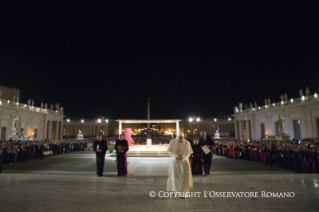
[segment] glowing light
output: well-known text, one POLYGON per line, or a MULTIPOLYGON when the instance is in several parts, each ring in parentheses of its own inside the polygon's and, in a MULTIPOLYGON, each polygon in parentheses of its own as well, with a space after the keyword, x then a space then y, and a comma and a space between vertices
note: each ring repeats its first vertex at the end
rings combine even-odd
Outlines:
POLYGON ((265 108, 267 108, 267 105, 265 105, 265 108))
POLYGON ((193 118, 189 118, 189 122, 192 122, 193 120, 193 118))
POLYGON ((84 120, 82 118, 81 123, 84 123, 84 120))
POLYGON ((269 133, 265 132, 265 136, 266 135, 269 133))
POLYGON ((195 119, 197 120, 198 123, 200 120, 200 118, 195 119))
POLYGON ((231 118, 228 118, 229 121, 231 121, 231 118))
POLYGON ((301 100, 304 101, 305 99, 304 95, 303 97, 302 95, 301 100))
POLYGON ((70 122, 70 119, 67 119, 67 122, 70 122))
POLYGON ((273 106, 275 106, 275 103, 273 103, 273 106))
POLYGON ((316 94, 315 92, 314 97, 317 98, 317 93, 316 94))
POLYGON ((291 103, 293 103, 293 99, 291 99, 291 103))
POLYGON ((260 109, 260 106, 257 108, 260 109))
POLYGON ((107 119, 104 121, 107 123, 110 121, 107 119))
POLYGON ((253 107, 252 110, 255 110, 253 107))
POLYGON ((9 103, 10 103, 10 100, 6 101, 9 103))
POLYGON ((214 121, 217 121, 216 117, 215 119, 214 117, 214 121))
POLYGON ((26 107, 26 104, 23 106, 26 107))
POLYGON ((0 101, 0 105, 2 105, 2 101, 0 101))
POLYGON ((282 100, 281 102, 282 106, 284 103, 282 100))
MULTIPOLYGON (((98 119, 98 123, 101 123, 101 119, 98 119)), ((123 131, 124 131, 124 130, 123 129, 123 131)))

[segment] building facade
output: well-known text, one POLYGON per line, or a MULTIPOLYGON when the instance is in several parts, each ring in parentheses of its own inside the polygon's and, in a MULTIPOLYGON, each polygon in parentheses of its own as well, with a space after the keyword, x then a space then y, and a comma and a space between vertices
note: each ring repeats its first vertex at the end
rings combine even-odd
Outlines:
POLYGON ((299 140, 301 139, 308 138, 319 137, 319 99, 317 94, 310 95, 310 92, 306 92, 306 95, 301 95, 301 97, 296 99, 288 99, 286 93, 285 97, 281 97, 282 101, 273 103, 271 103, 270 99, 265 99, 265 105, 261 106, 254 105, 250 105, 250 108, 242 108, 243 103, 239 103, 239 106, 234 108, 235 136, 237 139, 244 140, 254 140, 262 138, 266 139, 277 134, 277 124, 279 116, 283 117, 285 122, 284 124, 285 132, 290 138, 299 140))
POLYGON ((102 117, 100 118, 92 119, 74 119, 66 118, 64 121, 63 136, 68 137, 76 137, 80 131, 84 136, 89 137, 96 136, 98 135, 109 136, 109 131, 110 129, 109 124, 109 120, 102 117))
POLYGON ((120 130, 123 134, 125 128, 131 128, 133 135, 146 135, 147 131, 147 122, 150 122, 150 130, 152 135, 176 135, 176 128, 178 128, 177 130, 182 132, 186 132, 191 135, 199 135, 200 131, 203 130, 207 132, 207 134, 212 135, 218 130, 221 136, 234 136, 235 132, 234 121, 230 118, 205 118, 194 117, 189 119, 175 120, 148 120, 142 121, 144 120, 111 120, 103 118, 89 119, 75 119, 65 118, 64 123, 63 136, 68 137, 76 137, 80 130, 84 136, 96 136, 100 134, 104 136, 117 136, 120 134, 120 130), (118 124, 122 121, 120 125, 118 124))
POLYGON ((20 117, 21 123, 20 134, 30 136, 36 140, 40 140, 44 139, 55 140, 62 138, 63 122, 63 109, 59 107, 59 104, 55 104, 55 108, 52 104, 50 109, 47 109, 47 106, 42 103, 40 107, 36 107, 33 100, 28 101, 28 103, 20 103, 19 100, 20 90, 13 88, 8 88, 0 85, 0 138, 3 139, 8 140, 12 134, 12 125, 13 121, 16 117, 20 117))

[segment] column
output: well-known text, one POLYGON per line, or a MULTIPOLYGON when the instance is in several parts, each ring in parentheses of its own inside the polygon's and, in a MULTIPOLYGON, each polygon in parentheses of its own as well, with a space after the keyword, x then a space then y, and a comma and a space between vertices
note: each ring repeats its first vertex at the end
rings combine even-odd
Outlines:
POLYGON ((249 138, 250 142, 252 140, 250 135, 251 131, 251 129, 249 125, 250 120, 246 120, 246 127, 247 141, 249 138))
POLYGON ((52 139, 51 135, 52 133, 52 120, 49 120, 49 126, 48 124, 49 129, 48 130, 48 134, 47 139, 51 141, 52 139))
POLYGON ((47 137, 47 126, 48 128, 47 123, 46 117, 44 120, 44 128, 43 139, 46 139, 47 137))
POLYGON ((59 123, 60 122, 56 121, 55 131, 55 135, 54 139, 57 140, 58 140, 59 130, 59 123))
POLYGON ((105 136, 108 136, 109 134, 109 124, 106 124, 105 127, 105 136))
POLYGON ((93 136, 96 136, 96 132, 94 131, 96 131, 96 127, 97 126, 93 125, 93 136))
POLYGON ((179 121, 176 121, 176 134, 178 137, 179 129, 179 121))
POLYGON ((243 141, 243 135, 242 122, 241 120, 238 121, 239 125, 238 129, 239 133, 238 131, 239 137, 239 139, 243 141))
POLYGON ((63 139, 63 121, 61 121, 60 124, 60 132, 59 139, 63 139))
POLYGON ((190 123, 190 128, 189 126, 190 130, 190 134, 193 134, 193 126, 191 121, 190 123))
POLYGON ((306 112, 305 118, 306 116, 306 123, 307 135, 308 139, 310 137, 314 137, 313 129, 312 118, 311 112, 306 112))
POLYGON ((255 123, 256 125, 255 120, 251 120, 250 123, 251 123, 251 127, 250 131, 251 129, 251 134, 252 138, 250 139, 254 140, 258 139, 257 136, 256 128, 255 123))
POLYGON ((119 121, 119 135, 122 134, 122 121, 119 121))

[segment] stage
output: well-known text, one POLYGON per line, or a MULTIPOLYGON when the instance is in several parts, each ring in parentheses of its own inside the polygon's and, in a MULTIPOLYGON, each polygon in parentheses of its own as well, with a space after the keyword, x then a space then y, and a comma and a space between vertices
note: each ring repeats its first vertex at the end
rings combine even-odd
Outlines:
MULTIPOLYGON (((148 147, 147 145, 131 145, 130 147, 129 145, 129 150, 127 153, 127 157, 169 157, 169 155, 167 153, 167 149, 168 145, 152 145, 148 147)), ((116 151, 112 151, 114 152, 109 156, 114 157, 116 156, 116 151)))

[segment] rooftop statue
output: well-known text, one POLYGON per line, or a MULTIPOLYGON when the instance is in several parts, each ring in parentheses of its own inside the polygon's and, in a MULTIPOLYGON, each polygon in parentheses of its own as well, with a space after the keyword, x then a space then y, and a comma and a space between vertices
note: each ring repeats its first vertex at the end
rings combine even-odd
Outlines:
POLYGON ((288 101, 288 97, 286 93, 284 95, 284 100, 287 101, 288 101))
POLYGON ((303 90, 301 88, 299 91, 300 97, 304 96, 303 95, 303 90))
POLYGON ((310 90, 307 86, 306 89, 306 96, 310 96, 310 90))

